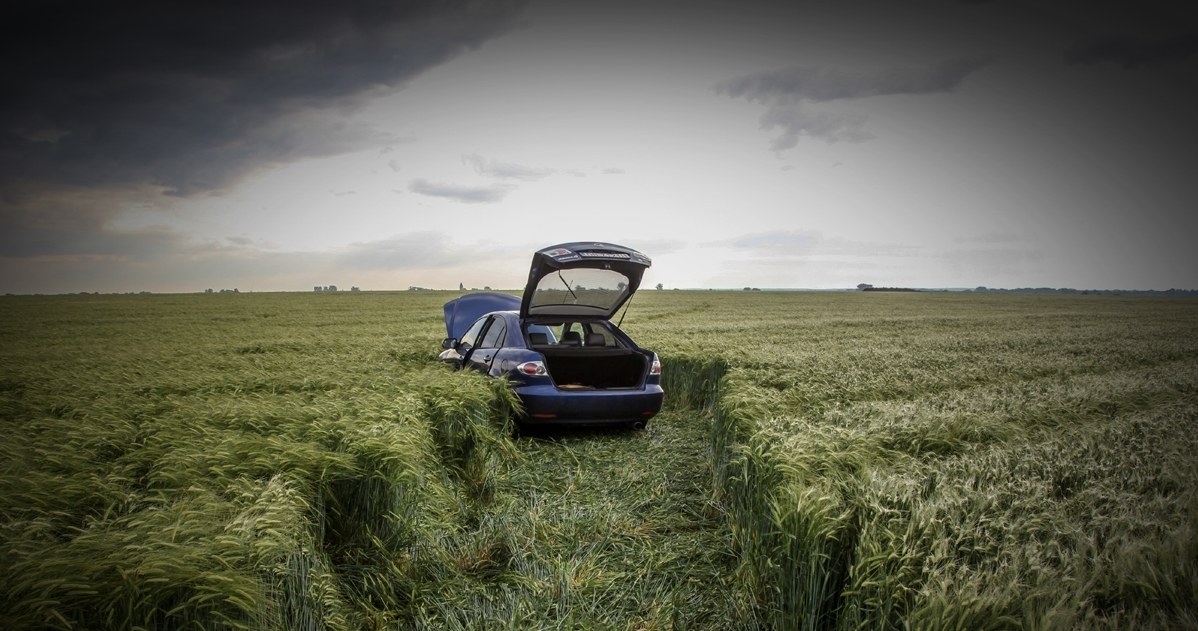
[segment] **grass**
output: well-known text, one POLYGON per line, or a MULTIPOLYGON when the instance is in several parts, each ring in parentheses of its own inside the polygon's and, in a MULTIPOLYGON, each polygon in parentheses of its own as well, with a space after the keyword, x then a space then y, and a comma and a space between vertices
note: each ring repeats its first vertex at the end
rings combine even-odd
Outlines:
MULTIPOLYGON (((966 294, 914 295, 732 295, 706 300, 713 313, 703 323, 688 317, 688 337, 728 360, 731 369, 722 381, 712 436, 715 488, 728 504, 741 561, 740 578, 756 595, 758 619, 777 629, 886 628, 1054 628, 1193 627, 1196 622, 1194 530, 1198 500, 1194 423, 1198 412, 1198 305, 1188 301, 1037 297, 996 299, 966 294)), ((649 321, 641 337, 669 339, 670 316, 649 321)))
POLYGON ((623 324, 632 337, 662 355, 668 409, 643 432, 582 431, 511 435, 508 417, 515 402, 501 383, 435 366, 445 293, 389 293, 6 297, 0 300, 0 423, 9 438, 0 444, 0 570, 12 578, 0 589, 0 617, 8 628, 211 629, 532 628, 559 629, 1198 628, 1198 432, 1198 303, 1188 299, 1021 295, 644 291, 623 324))
POLYGON ((310 301, 298 315, 287 296, 203 299, 169 296, 142 299, 59 297, 5 301, 5 319, 2 421, 11 439, 0 445, 0 510, 3 532, 2 566, 17 577, 4 587, 4 615, 11 628, 104 628, 355 629, 386 626, 406 619, 420 587, 448 571, 444 540, 482 505, 495 479, 494 465, 512 452, 506 425, 512 398, 501 385, 431 365, 431 350, 416 358, 401 331, 389 325, 390 314, 380 298, 310 301))
POLYGON ((517 441, 520 457, 498 489, 494 500, 473 535, 465 541, 457 564, 464 572, 457 580, 441 583, 418 617, 420 627, 435 629, 516 628, 611 629, 738 628, 742 613, 730 580, 735 563, 721 508, 711 501, 708 485, 710 477, 704 446, 705 424, 691 412, 675 411, 660 416, 643 432, 596 430, 527 432, 517 441))

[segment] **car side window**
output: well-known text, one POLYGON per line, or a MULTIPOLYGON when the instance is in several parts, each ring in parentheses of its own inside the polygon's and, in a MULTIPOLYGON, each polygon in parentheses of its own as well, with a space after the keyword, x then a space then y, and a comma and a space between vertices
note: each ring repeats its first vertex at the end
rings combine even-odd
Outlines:
POLYGON ((478 337, 487 321, 487 317, 482 317, 474 323, 466 333, 462 337, 460 341, 460 346, 466 349, 472 348, 476 344, 478 337))
POLYGON ((494 316, 482 340, 479 344, 479 348, 497 348, 502 347, 506 332, 506 324, 501 316, 494 316))

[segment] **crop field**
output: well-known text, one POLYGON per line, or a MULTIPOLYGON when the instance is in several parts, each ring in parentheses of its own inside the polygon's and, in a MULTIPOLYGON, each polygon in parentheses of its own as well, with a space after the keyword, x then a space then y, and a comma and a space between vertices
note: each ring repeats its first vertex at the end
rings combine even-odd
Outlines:
POLYGON ((623 329, 663 357, 667 406, 646 430, 512 431, 513 398, 503 383, 440 367, 441 305, 458 292, 70 296, 0 297, 0 610, 5 629, 981 629, 1198 628, 1198 301, 1186 298, 940 293, 642 291, 633 301, 623 329))

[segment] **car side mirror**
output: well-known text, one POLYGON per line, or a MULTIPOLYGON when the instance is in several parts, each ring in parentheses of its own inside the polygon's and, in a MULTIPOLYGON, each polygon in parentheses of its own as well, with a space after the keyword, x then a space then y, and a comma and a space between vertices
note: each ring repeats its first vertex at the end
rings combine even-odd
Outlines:
POLYGON ((453 337, 443 339, 442 345, 443 349, 448 349, 456 347, 458 343, 458 339, 453 337))

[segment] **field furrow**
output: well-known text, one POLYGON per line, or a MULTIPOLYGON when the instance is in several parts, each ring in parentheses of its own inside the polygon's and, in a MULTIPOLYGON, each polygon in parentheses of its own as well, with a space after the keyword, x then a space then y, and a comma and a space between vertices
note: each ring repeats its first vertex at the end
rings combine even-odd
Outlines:
POLYGON ((465 571, 457 579, 439 584, 419 614, 420 626, 432 629, 522 628, 605 629, 687 628, 732 629, 743 626, 732 580, 735 563, 723 513, 712 500, 710 471, 706 450, 707 421, 693 411, 672 411, 659 416, 642 432, 622 430, 544 430, 526 433, 517 441, 518 458, 496 488, 493 502, 480 513, 477 528, 463 540, 456 564, 465 571))

